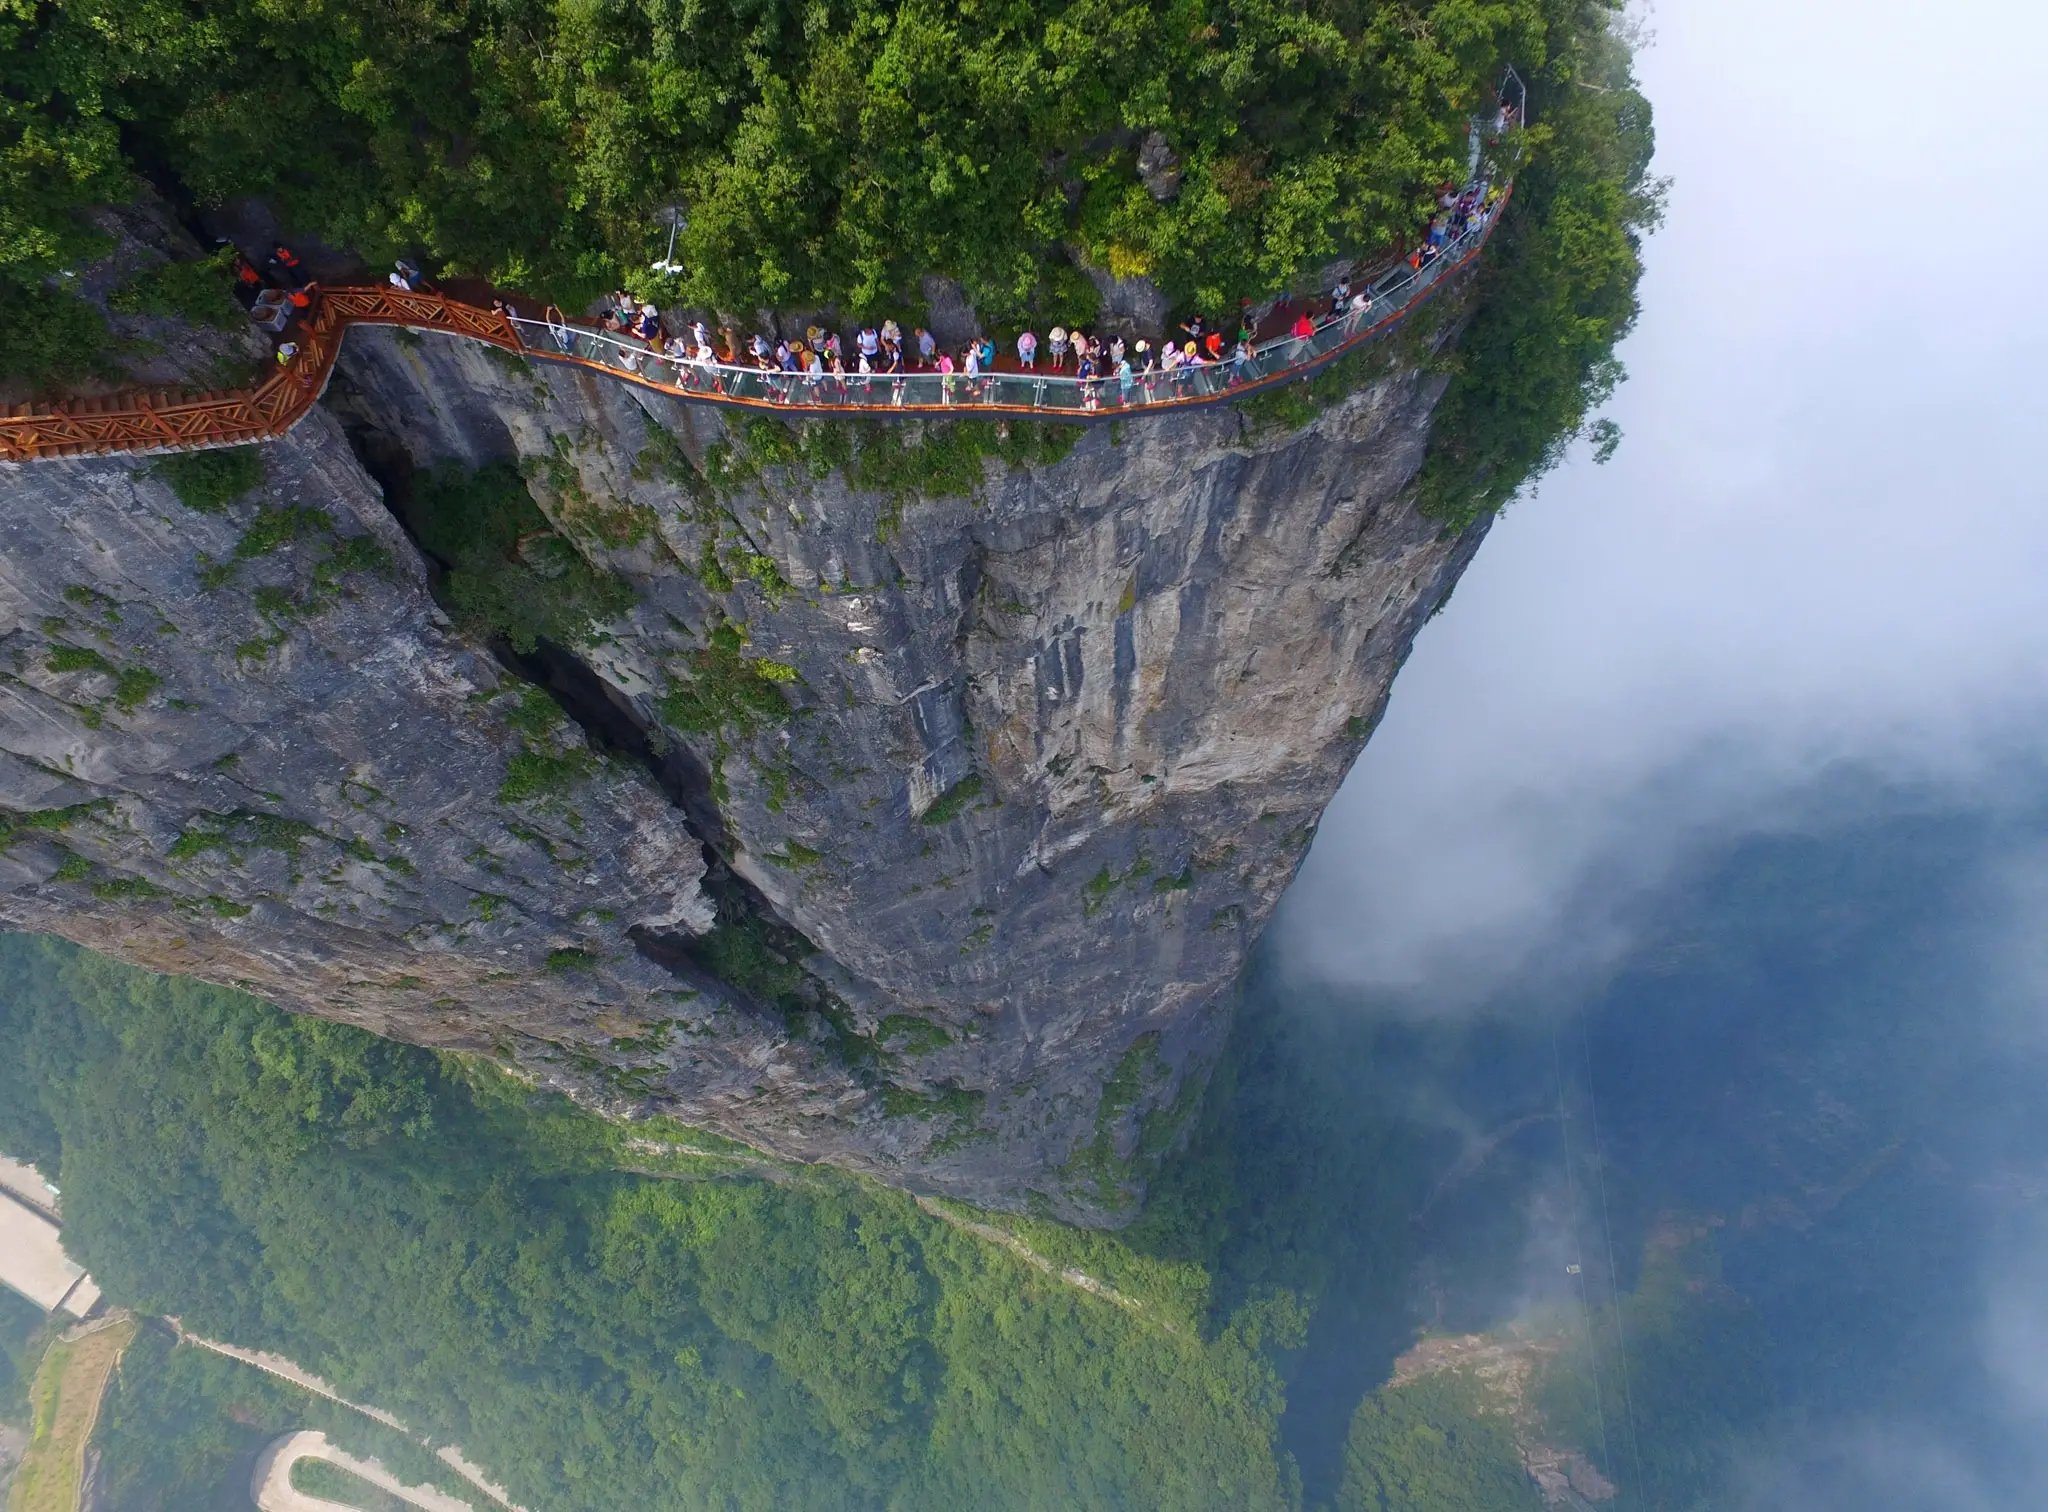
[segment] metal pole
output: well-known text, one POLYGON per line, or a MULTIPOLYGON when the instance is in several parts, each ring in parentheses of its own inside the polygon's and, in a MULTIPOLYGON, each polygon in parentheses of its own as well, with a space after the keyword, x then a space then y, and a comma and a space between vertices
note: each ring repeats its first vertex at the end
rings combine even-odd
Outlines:
POLYGON ((1528 93, 1526 85, 1511 63, 1507 68, 1507 76, 1515 82, 1520 94, 1520 102, 1518 108, 1522 124, 1526 128, 1529 122, 1528 93))

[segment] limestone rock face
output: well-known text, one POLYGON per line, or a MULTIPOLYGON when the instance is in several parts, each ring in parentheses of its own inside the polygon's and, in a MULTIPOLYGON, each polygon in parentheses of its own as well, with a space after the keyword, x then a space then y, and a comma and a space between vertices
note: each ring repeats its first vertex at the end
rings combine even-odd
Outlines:
POLYGON ((1180 160, 1163 133, 1155 129, 1147 133, 1140 144, 1137 160, 1137 171, 1142 182, 1154 199, 1163 202, 1169 201, 1177 195, 1184 173, 1180 160))
POLYGON ((356 330, 324 409, 267 453, 264 492, 216 516, 184 509, 146 466, 116 460, 38 465, 0 474, 0 800, 13 814, 0 860, 0 916, 164 969, 239 983, 277 1002, 422 1043, 479 1051, 616 1113, 666 1112, 791 1159, 830 1161, 921 1191, 1115 1222, 1186 1111, 1224 1031, 1234 979, 1382 707, 1413 636, 1478 546, 1479 531, 1446 536, 1409 502, 1441 378, 1391 370, 1290 433, 1228 407, 1045 436, 875 421, 741 420, 563 365, 525 365, 454 338, 356 330), (632 588, 636 605, 592 646, 543 651, 564 718, 437 609, 426 564, 387 508, 420 466, 518 461, 555 529, 632 588), (735 665, 775 683, 787 716, 706 721, 678 694, 735 665), (289 508, 319 512, 273 551, 238 556, 289 508), (537 755, 574 781, 531 795, 519 779, 537 755))

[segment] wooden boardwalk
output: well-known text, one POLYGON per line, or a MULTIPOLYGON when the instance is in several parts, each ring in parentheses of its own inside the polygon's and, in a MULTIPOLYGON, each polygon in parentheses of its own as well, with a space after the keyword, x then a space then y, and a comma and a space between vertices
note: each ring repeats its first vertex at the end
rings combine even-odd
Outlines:
POLYGON ((1328 323, 1313 342, 1296 343, 1279 366, 1239 382, 1223 378, 1224 364, 1198 371, 1199 383, 1177 383, 1170 374, 1146 384, 1135 402, 1109 379, 1099 380, 1085 405, 1080 386, 1048 375, 1027 403, 1009 400, 1035 387, 1012 371, 995 372, 980 382, 914 373, 904 385, 884 375, 839 379, 796 398, 798 379, 737 367, 700 368, 617 342, 579 321, 569 352, 538 321, 520 320, 438 293, 411 292, 387 285, 319 289, 311 314, 289 331, 297 353, 249 388, 197 393, 139 390, 65 402, 0 406, 0 462, 217 448, 282 437, 319 402, 349 329, 359 326, 395 326, 467 337, 534 360, 582 367, 691 402, 782 414, 820 414, 872 418, 1033 416, 1076 423, 1116 420, 1235 401, 1305 377, 1386 333, 1477 259, 1506 209, 1505 195, 1483 227, 1438 267, 1354 329, 1328 323))
POLYGON ((524 350, 508 321, 499 315, 440 296, 414 293, 387 287, 333 287, 320 291, 311 316, 291 329, 298 353, 261 381, 245 389, 191 393, 139 390, 51 405, 16 405, 0 409, 0 461, 224 447, 285 435, 321 397, 347 331, 356 325, 392 325, 459 334, 518 352, 524 350))

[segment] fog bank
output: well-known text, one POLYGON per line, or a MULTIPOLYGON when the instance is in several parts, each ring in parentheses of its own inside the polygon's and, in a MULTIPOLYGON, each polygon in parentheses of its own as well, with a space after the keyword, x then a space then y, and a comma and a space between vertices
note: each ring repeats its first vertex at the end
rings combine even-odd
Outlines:
POLYGON ((1611 409, 1628 438, 1605 469, 1578 457, 1509 511, 1398 683, 1389 715, 1337 801, 1279 924, 1282 955, 1329 980, 1365 984, 1427 1011, 1474 1001, 1503 979, 1604 958, 1628 937, 1631 903, 1705 839, 1800 822, 1844 765, 1938 786, 1996 786, 2007 756, 2048 730, 2048 518, 2032 437, 2048 407, 2048 307, 2025 282, 2044 231, 2041 135, 2021 118, 2048 35, 2048 12, 2010 0, 1972 0, 1936 13, 1906 0, 1777 6, 1758 0, 1665 0, 1639 69, 1657 111, 1658 171, 1676 178, 1667 227, 1648 244, 1642 323, 1621 352, 1633 374, 1611 409))

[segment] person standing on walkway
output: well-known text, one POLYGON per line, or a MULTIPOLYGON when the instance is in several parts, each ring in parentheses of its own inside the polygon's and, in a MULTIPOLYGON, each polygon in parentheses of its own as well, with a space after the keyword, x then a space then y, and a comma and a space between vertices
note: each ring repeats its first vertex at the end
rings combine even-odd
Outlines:
POLYGON ((1026 329, 1016 338, 1016 349, 1021 370, 1029 372, 1035 371, 1035 366, 1038 344, 1036 334, 1026 329))
POLYGON ((915 328, 913 333, 917 348, 917 366, 921 369, 933 367, 936 351, 936 340, 928 330, 920 326, 915 328))
POLYGON ((1056 372, 1063 371, 1069 340, 1068 332, 1063 326, 1055 325, 1049 333, 1048 340, 1051 353, 1051 369, 1056 372))
POLYGON ((1115 373, 1119 387, 1119 398, 1121 406, 1130 407, 1131 397, 1134 380, 1131 364, 1127 358, 1119 356, 1116 362, 1115 373))
POLYGON ((1290 350, 1290 360, 1299 360, 1306 352, 1309 343, 1315 334, 1315 322, 1305 307, 1293 323, 1290 332, 1294 342, 1290 350))
POLYGON ((576 355, 576 339, 574 330, 568 323, 562 311, 553 304, 544 308, 544 318, 551 336, 563 354, 572 356, 576 355))

